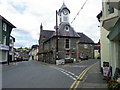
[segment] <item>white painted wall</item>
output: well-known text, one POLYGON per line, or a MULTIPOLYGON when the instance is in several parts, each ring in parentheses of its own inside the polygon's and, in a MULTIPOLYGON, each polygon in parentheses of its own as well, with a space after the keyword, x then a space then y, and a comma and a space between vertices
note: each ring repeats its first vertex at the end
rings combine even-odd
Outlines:
POLYGON ((109 58, 110 53, 110 49, 109 51, 110 47, 110 42, 108 38, 107 37, 108 33, 109 35, 109 31, 108 31, 102 27, 100 27, 100 36, 101 50, 101 67, 103 67, 103 62, 109 62, 110 56, 109 58))
POLYGON ((103 15, 101 19, 100 31, 101 37, 100 36, 101 42, 101 67, 103 67, 103 62, 105 61, 110 62, 110 66, 112 66, 112 76, 114 76, 115 71, 116 67, 119 67, 120 69, 119 53, 120 55, 119 50, 119 46, 120 48, 119 43, 118 41, 110 41, 107 39, 107 35, 108 35, 110 30, 108 29, 103 28, 102 25, 103 21, 105 23, 104 21, 108 22, 108 24, 105 24, 109 27, 114 27, 114 26, 120 17, 120 10, 116 9, 114 9, 114 13, 110 14, 108 12, 108 7, 107 2, 103 2, 102 7, 103 11, 103 15), (113 18, 117 16, 119 18, 113 18), (108 20, 110 21, 107 21, 108 20))

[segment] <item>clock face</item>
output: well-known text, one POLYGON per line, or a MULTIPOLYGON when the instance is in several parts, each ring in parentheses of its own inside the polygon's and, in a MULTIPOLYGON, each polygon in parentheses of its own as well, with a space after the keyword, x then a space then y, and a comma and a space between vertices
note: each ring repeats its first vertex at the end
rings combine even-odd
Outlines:
POLYGON ((67 15, 68 14, 68 10, 66 9, 64 9, 63 12, 64 15, 67 15))

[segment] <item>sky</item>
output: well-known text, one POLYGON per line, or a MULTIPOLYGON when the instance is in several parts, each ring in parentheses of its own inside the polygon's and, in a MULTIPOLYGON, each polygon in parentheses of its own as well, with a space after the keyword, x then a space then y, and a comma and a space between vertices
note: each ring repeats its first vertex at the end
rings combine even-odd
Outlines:
MULTIPOLYGON (((54 30, 54 26, 56 25, 56 19, 55 21, 56 15, 56 10, 59 10, 63 3, 64 2, 65 4, 69 9, 71 13, 70 12, 69 19, 70 24, 71 22, 74 18, 86 0, 0 0, 0 14, 14 25, 16 26, 16 28, 12 30, 11 35, 16 39, 15 43, 15 47, 30 47, 33 45, 38 44, 39 37, 40 31, 40 26, 42 22, 43 28, 45 30, 54 30)), ((71 25, 74 29, 77 32, 81 32, 88 36, 89 37, 96 43, 99 41, 100 35, 99 23, 96 17, 100 12, 102 9, 102 1, 100 0, 87 0, 86 4, 74 21, 71 25)))

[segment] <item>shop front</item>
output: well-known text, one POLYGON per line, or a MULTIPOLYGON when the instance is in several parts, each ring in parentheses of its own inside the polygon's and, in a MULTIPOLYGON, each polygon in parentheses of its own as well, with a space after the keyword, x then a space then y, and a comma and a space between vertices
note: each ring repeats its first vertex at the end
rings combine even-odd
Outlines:
POLYGON ((0 45, 0 63, 3 63, 8 61, 8 56, 9 46, 8 46, 1 44, 0 45))

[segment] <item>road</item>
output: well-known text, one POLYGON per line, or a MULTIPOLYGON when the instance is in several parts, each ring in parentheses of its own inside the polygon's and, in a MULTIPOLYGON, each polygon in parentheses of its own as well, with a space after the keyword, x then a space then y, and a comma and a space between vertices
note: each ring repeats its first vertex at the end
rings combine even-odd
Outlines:
POLYGON ((84 61, 80 63, 74 64, 58 65, 45 64, 35 61, 29 61, 18 64, 8 68, 3 68, 2 73, 2 87, 5 88, 70 88, 70 87, 72 84, 77 78, 82 71, 89 66, 99 61, 97 60, 87 60, 89 61, 84 61))

